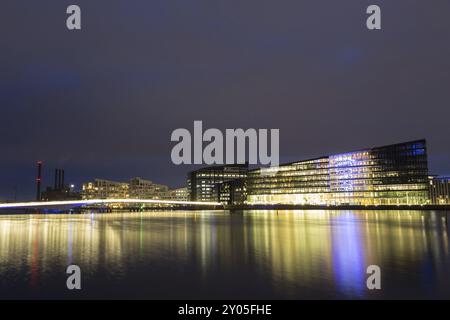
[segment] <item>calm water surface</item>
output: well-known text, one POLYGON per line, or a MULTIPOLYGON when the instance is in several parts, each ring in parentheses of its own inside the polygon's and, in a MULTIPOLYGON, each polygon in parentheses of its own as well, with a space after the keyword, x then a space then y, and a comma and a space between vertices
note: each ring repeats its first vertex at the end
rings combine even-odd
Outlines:
POLYGON ((227 211, 161 212, 66 215, 0 215, 0 298, 175 298, 181 299, 198 298, 251 299, 345 298, 450 298, 450 261, 448 213, 427 211, 343 211, 298 210, 292 211, 247 211, 231 214, 227 211), (82 272, 82 291, 70 291, 66 289, 66 267, 71 264, 80 265, 82 272), (370 291, 366 288, 366 267, 372 264, 380 266, 382 273, 382 290, 370 291))

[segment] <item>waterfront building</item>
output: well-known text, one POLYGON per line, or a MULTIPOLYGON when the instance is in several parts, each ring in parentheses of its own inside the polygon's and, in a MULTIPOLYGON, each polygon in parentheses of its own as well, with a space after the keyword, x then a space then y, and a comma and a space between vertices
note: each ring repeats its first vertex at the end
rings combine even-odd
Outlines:
POLYGON ((224 204, 233 205, 237 205, 245 203, 247 197, 246 186, 246 182, 245 178, 243 179, 237 179, 224 182, 216 185, 215 185, 217 197, 218 195, 217 201, 224 204))
POLYGON ((249 170, 246 182, 247 203, 267 205, 281 204, 316 205, 419 205, 429 203, 427 153, 425 140, 419 140, 410 142, 343 153, 280 165, 278 168, 249 170))
POLYGON ((168 186, 154 183, 152 181, 143 179, 139 177, 137 177, 130 180, 129 185, 129 198, 140 199, 164 199, 168 196, 169 188, 168 186))
POLYGON ((429 176, 429 186, 430 200, 432 204, 450 204, 450 177, 440 176, 429 176))
POLYGON ((185 187, 181 187, 183 188, 180 188, 169 190, 172 196, 171 200, 182 201, 188 201, 189 197, 188 196, 188 189, 185 187))
POLYGON ((228 181, 238 179, 243 179, 247 176, 248 164, 238 164, 236 165, 228 165, 207 167, 188 173, 187 182, 187 186, 189 194, 189 198, 191 201, 212 202, 216 202, 218 198, 217 189, 216 185, 228 181))
MULTIPOLYGON (((96 179, 92 182, 87 182, 82 185, 82 198, 85 199, 143 199, 166 200, 175 200, 180 195, 182 191, 171 190, 168 186, 154 183, 152 181, 143 179, 139 177, 129 179, 129 182, 120 182, 102 179, 96 179)), ((185 188, 185 195, 187 192, 185 188)))
POLYGON ((120 199, 129 198, 129 183, 119 182, 103 179, 96 179, 92 182, 83 183, 81 192, 83 199, 120 199))

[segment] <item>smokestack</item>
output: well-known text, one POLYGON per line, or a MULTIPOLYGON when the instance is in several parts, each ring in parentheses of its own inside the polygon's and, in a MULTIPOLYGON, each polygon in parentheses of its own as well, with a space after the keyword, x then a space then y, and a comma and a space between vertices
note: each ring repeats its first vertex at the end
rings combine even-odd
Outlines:
POLYGON ((65 189, 64 188, 65 181, 64 180, 64 175, 65 173, 63 168, 62 172, 61 185, 61 190, 65 189))
POLYGON ((61 188, 61 169, 58 169, 58 181, 57 190, 60 190, 61 188))
POLYGON ((58 172, 58 169, 55 169, 54 178, 54 190, 57 190, 58 172))
POLYGON ((37 170, 36 187, 36 200, 39 201, 41 200, 41 181, 42 165, 42 161, 37 161, 37 170))

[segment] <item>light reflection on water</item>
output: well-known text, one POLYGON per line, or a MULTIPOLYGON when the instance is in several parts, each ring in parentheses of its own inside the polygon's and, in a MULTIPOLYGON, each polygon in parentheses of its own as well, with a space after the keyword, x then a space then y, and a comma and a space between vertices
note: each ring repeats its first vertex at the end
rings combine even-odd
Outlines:
POLYGON ((450 257, 448 235, 447 213, 427 211, 366 211, 284 210, 280 211, 246 211, 232 214, 224 211, 120 213, 71 215, 20 215, 0 216, 0 298, 181 298, 450 298, 450 257), (70 264, 80 265, 82 272, 82 290, 77 292, 67 290, 65 269, 70 264), (372 264, 380 265, 382 272, 382 291, 369 291, 366 287, 366 267, 372 264))

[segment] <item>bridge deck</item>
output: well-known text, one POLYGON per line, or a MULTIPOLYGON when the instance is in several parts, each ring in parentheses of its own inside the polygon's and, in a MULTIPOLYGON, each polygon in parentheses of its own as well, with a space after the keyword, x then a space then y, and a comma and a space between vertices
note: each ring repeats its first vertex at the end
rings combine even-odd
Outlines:
POLYGON ((165 200, 143 199, 91 199, 87 200, 79 200, 57 201, 26 202, 8 203, 0 203, 0 209, 25 208, 40 208, 60 206, 71 206, 75 207, 87 205, 104 205, 117 203, 118 204, 166 204, 170 205, 201 206, 222 206, 222 204, 218 202, 207 202, 187 201, 165 200))

